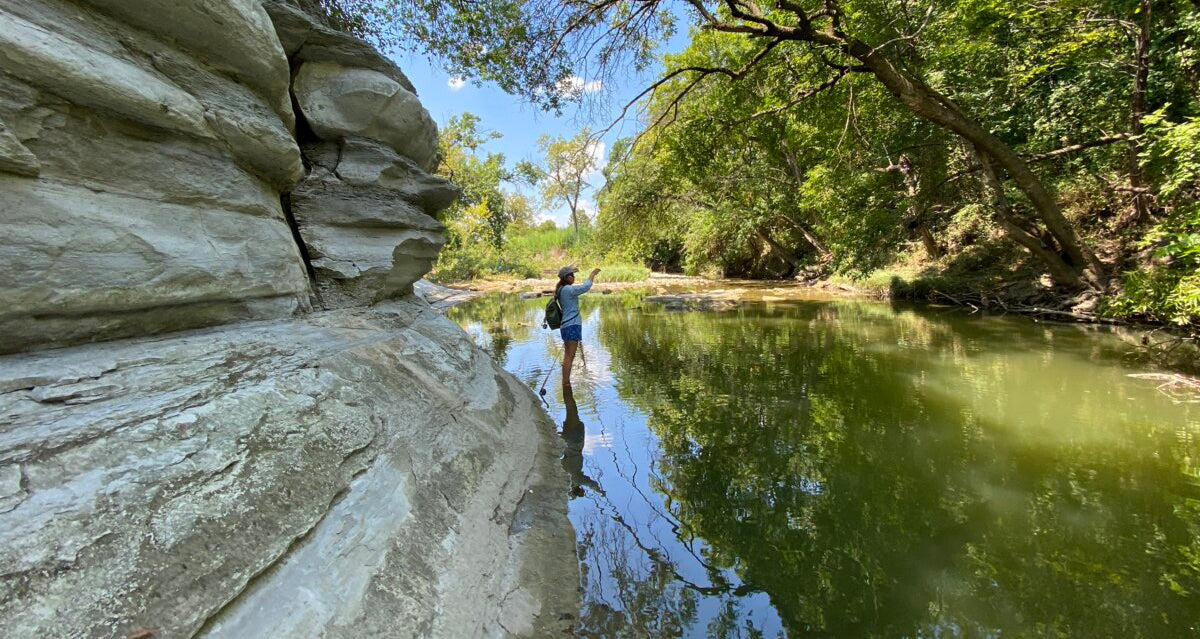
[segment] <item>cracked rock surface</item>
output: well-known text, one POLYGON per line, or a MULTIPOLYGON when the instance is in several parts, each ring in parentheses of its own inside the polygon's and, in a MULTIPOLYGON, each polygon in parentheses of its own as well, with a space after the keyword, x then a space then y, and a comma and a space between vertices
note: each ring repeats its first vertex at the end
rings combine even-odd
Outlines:
POLYGON ((446 240, 438 215, 461 191, 431 172, 438 163, 436 127, 401 69, 362 40, 330 28, 315 0, 0 0, 0 265, 8 276, 0 282, 0 636, 4 639, 161 637, 561 637, 578 609, 578 571, 555 430, 528 388, 492 363, 461 329, 412 292, 446 240))
POLYGON ((282 320, 5 357, 0 362, 0 623, 7 637, 123 637, 139 629, 154 628, 160 637, 451 637, 562 636, 568 616, 578 612, 577 569, 554 428, 529 389, 493 364, 459 327, 415 297, 367 309, 347 309, 282 320))

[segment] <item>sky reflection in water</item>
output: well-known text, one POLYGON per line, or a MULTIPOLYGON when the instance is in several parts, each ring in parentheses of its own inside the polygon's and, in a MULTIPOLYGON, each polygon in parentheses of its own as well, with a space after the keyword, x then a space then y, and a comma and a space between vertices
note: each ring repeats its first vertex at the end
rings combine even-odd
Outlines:
POLYGON ((1200 405, 1174 403, 1148 382, 1127 375, 1147 370, 1129 362, 1130 347, 1106 330, 846 300, 747 305, 725 313, 665 311, 632 295, 586 296, 583 355, 573 375, 578 421, 570 420, 559 380, 560 339, 539 327, 544 301, 493 295, 450 312, 507 369, 536 389, 546 380, 548 409, 569 441, 564 466, 575 479, 569 514, 577 531, 586 589, 580 636, 609 637, 1022 637, 1197 637, 1200 616, 1200 405))

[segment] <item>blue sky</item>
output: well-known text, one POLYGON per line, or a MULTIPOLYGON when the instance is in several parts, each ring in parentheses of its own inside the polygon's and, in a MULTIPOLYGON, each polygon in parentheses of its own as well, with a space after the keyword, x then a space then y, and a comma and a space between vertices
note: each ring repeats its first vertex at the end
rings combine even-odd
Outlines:
MULTIPOLYGON (((561 117, 542 111, 518 98, 505 93, 490 83, 478 85, 471 81, 455 82, 437 63, 417 54, 400 54, 392 57, 413 83, 423 104, 440 127, 453 115, 470 112, 481 118, 480 127, 504 135, 484 146, 487 151, 504 153, 510 166, 522 158, 541 163, 537 145, 538 138, 544 134, 571 137, 583 127, 602 130, 615 119, 623 106, 658 77, 659 66, 616 83, 601 84, 593 78, 583 77, 578 81, 589 90, 588 98, 599 98, 607 107, 583 109, 568 104, 561 117)), ((629 117, 602 138, 602 163, 607 161, 607 151, 618 137, 635 135, 638 129, 636 119, 629 117)), ((561 226, 568 225, 569 211, 564 204, 542 212, 543 219, 553 219, 561 226)), ((602 186, 603 178, 598 171, 588 178, 593 187, 585 196, 584 208, 595 211, 595 189, 602 186)), ((679 51, 687 44, 686 23, 682 21, 683 33, 677 33, 660 51, 679 51)), ((532 197, 535 204, 541 202, 534 189, 526 188, 521 191, 532 197)))

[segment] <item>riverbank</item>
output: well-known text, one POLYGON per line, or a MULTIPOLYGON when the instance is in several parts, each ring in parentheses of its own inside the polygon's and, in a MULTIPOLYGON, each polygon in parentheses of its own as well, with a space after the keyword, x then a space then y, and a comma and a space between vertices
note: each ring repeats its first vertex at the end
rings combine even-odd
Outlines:
MULTIPOLYGON (((812 284, 795 281, 779 280, 712 279, 681 275, 653 273, 648 279, 635 282, 605 282, 601 273, 592 290, 599 293, 635 290, 657 295, 687 292, 701 292, 729 300, 766 301, 783 301, 789 299, 810 299, 815 293, 838 297, 866 297, 881 299, 885 297, 869 287, 857 286, 850 282, 836 281, 824 281, 812 284)), ((452 305, 483 295, 502 293, 542 296, 551 294, 557 282, 554 278, 535 278, 519 279, 492 278, 451 282, 442 285, 422 280, 417 289, 435 307, 447 300, 452 305)))
MULTIPOLYGON (((1099 301, 1092 293, 1071 296, 1054 289, 1048 281, 1021 279, 973 279, 935 274, 913 268, 879 270, 865 278, 855 279, 837 276, 814 281, 719 279, 653 273, 645 281, 607 283, 600 277, 595 286, 595 292, 639 291, 673 308, 719 309, 740 301, 775 302, 798 300, 852 298, 882 301, 904 301, 960 309, 964 312, 1023 315, 1038 321, 1104 325, 1120 329, 1121 338, 1142 348, 1146 358, 1168 368, 1195 372, 1200 346, 1195 336, 1177 327, 1106 317, 1097 312, 1099 301)), ((550 294, 556 282, 553 278, 490 278, 449 283, 445 286, 422 281, 418 288, 432 305, 443 309, 483 295, 506 293, 532 297, 550 294)))

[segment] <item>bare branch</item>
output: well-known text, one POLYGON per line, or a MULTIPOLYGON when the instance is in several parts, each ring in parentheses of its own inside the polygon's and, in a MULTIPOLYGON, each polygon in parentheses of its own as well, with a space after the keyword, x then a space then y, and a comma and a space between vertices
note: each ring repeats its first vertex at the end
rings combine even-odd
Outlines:
POLYGON ((785 104, 758 111, 745 118, 738 120, 738 124, 742 123, 775 113, 788 110, 802 101, 834 86, 849 72, 849 69, 841 69, 834 76, 819 85, 805 89, 794 94, 792 98, 785 104))

